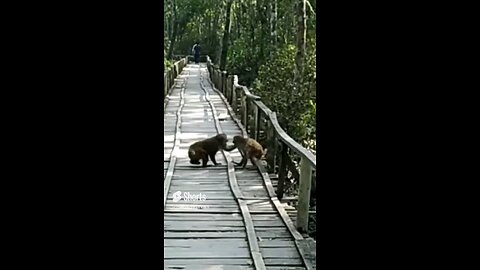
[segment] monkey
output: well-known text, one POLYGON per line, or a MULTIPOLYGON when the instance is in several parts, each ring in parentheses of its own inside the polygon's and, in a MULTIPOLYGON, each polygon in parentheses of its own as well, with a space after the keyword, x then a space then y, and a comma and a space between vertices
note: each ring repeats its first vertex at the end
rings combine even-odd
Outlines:
POLYGON ((234 145, 225 149, 227 151, 231 151, 237 148, 242 156, 242 159, 240 163, 234 162, 234 164, 239 165, 243 164, 242 168, 245 168, 248 161, 247 159, 248 157, 254 166, 255 164, 255 159, 261 159, 265 154, 262 146, 258 142, 251 138, 245 138, 241 136, 234 136, 233 141, 234 145))
POLYGON ((200 164, 200 158, 202 161, 202 167, 207 167, 208 160, 209 156, 211 160, 215 166, 219 164, 215 161, 215 156, 218 151, 222 149, 226 149, 227 136, 222 133, 210 138, 200 141, 194 143, 189 147, 188 154, 191 164, 196 164, 196 165, 200 164))

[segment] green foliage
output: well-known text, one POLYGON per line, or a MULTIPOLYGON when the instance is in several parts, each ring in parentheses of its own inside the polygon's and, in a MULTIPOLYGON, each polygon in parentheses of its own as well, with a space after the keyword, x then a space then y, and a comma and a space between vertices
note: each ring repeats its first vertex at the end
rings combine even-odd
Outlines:
POLYGON ((164 48, 164 72, 168 71, 171 67, 173 65, 172 62, 165 57, 166 55, 166 51, 164 48))
POLYGON ((308 46, 308 52, 307 65, 305 71, 305 75, 301 83, 294 80, 296 47, 292 45, 287 45, 279 50, 268 62, 259 69, 258 76, 253 85, 253 89, 254 93, 262 97, 262 100, 271 110, 276 112, 283 127, 289 135, 304 146, 315 151, 316 127, 316 102, 314 98, 316 85, 316 55, 314 46, 308 46))
POLYGON ((257 57, 253 57, 255 53, 248 45, 244 39, 236 39, 230 47, 227 57, 227 71, 231 74, 236 74, 239 78, 239 83, 243 85, 249 86, 254 80, 256 75, 255 72, 258 68, 259 60, 257 57))

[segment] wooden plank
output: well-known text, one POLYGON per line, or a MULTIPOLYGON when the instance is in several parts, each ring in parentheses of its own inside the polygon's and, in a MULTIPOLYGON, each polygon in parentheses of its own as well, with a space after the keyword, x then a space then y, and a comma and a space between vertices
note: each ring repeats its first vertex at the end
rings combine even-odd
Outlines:
POLYGON ((282 220, 280 219, 276 220, 264 221, 253 221, 256 228, 261 227, 283 227, 285 226, 282 220))
MULTIPOLYGON (((233 201, 234 197, 233 194, 213 192, 207 191, 206 192, 202 192, 202 194, 205 194, 207 200, 212 200, 228 199, 232 199, 233 201)), ((167 200, 170 201, 173 199, 173 196, 171 192, 167 197, 167 200)))
POLYGON ((244 258, 246 259, 251 258, 247 247, 236 247, 222 246, 218 247, 212 246, 208 248, 196 248, 186 247, 188 248, 180 247, 164 247, 164 259, 179 259, 202 258, 244 258))
POLYGON ((173 220, 166 220, 168 221, 164 221, 164 228, 166 229, 171 228, 175 228, 175 227, 179 228, 183 227, 184 228, 197 228, 222 227, 244 227, 244 222, 241 220, 222 220, 200 221, 194 221, 196 222, 188 221, 180 221, 176 220, 172 221, 173 220))
POLYGON ((309 270, 316 269, 316 243, 313 239, 309 238, 308 239, 300 240, 295 241, 296 244, 298 249, 307 269, 309 270))
MULTIPOLYGON (((245 239, 241 240, 237 239, 164 239, 164 247, 186 247, 202 249, 207 249, 211 247, 221 247, 226 246, 231 247, 246 248, 248 247, 248 243, 245 239)), ((295 244, 293 242, 293 247, 295 244)))
POLYGON ((303 266, 301 259, 297 258, 266 258, 265 261, 266 265, 269 266, 303 266))
MULTIPOLYGON (((236 269, 231 267, 237 266, 246 267, 252 266, 253 262, 250 258, 230 258, 226 259, 222 258, 218 258, 216 259, 164 259, 164 263, 165 267, 183 267, 186 269, 191 269, 189 267, 200 267, 198 268, 191 268, 200 270, 210 269, 214 270, 219 269, 236 269), (224 267, 222 268, 214 268, 216 267, 224 267)), ((285 258, 281 259, 275 258, 265 259, 266 264, 268 269, 291 269, 286 267, 302 267, 302 262, 298 259, 293 259, 285 258)), ((178 268, 166 268, 169 269, 180 269, 178 268)), ((248 268, 239 268, 242 269, 250 269, 248 268)))
POLYGON ((264 248, 287 247, 295 247, 295 242, 291 239, 285 239, 279 238, 281 239, 263 239, 259 241, 259 245, 261 249, 264 248))
MULTIPOLYGON (((251 265, 254 263, 253 262, 250 258, 248 259, 229 258, 231 259, 191 259, 187 260, 181 259, 164 259, 164 265, 169 266, 177 265, 182 266, 206 266, 206 265, 210 266, 215 265, 230 266, 237 265, 237 266, 241 265, 246 266, 251 265)), ((204 270, 209 268, 203 268, 204 270)))
POLYGON ((238 213, 241 212, 235 208, 225 208, 210 206, 203 205, 185 206, 180 206, 170 205, 168 203, 164 211, 165 212, 174 212, 179 213, 181 212, 188 213, 192 212, 197 213, 238 213))
POLYGON ((307 269, 305 267, 291 266, 267 266, 267 270, 303 270, 307 269))
POLYGON ((178 225, 174 226, 167 226, 169 227, 164 226, 164 231, 175 232, 241 232, 245 231, 245 230, 244 226, 235 226, 237 227, 229 226, 204 226, 200 227, 200 225, 191 225, 183 226, 178 225))
POLYGON ((299 252, 298 251, 295 246, 291 247, 269 247, 261 248, 261 252, 264 258, 300 258, 299 252))
POLYGON ((191 220, 196 221, 209 220, 214 221, 227 220, 225 221, 232 220, 239 220, 243 221, 243 218, 240 213, 228 214, 197 213, 193 214, 185 213, 165 213, 164 216, 164 222, 170 220, 191 221, 191 220))
POLYGON ((178 182, 176 182, 176 186, 175 184, 176 189, 181 189, 183 193, 184 192, 197 193, 201 193, 204 191, 226 191, 230 192, 230 188, 229 186, 217 185, 208 185, 200 183, 185 185, 187 184, 178 184, 178 182))
POLYGON ((170 202, 174 205, 180 204, 195 205, 210 205, 227 206, 231 207, 233 206, 238 207, 238 204, 232 199, 234 198, 230 199, 223 200, 211 199, 208 198, 204 201, 187 201, 183 200, 183 199, 177 202, 170 202))
MULTIPOLYGON (((174 265, 168 266, 170 265, 165 265, 165 269, 169 269, 176 270, 180 269, 185 270, 237 270, 252 270, 256 269, 252 266, 242 265, 225 265, 221 264, 223 265, 174 265)), ((291 270, 291 268, 285 268, 283 269, 291 270)), ((269 269, 271 268, 266 268, 269 269)), ((279 268, 275 269, 276 270, 279 268)))
MULTIPOLYGON (((200 192, 205 195, 207 200, 211 199, 212 200, 222 198, 233 198, 233 196, 230 191, 222 191, 224 192, 218 191, 202 191, 204 192, 200 192)), ((179 191, 183 192, 185 191, 194 193, 196 191, 185 189, 186 190, 180 189, 182 187, 176 186, 175 186, 175 191, 179 191)), ((173 198, 173 196, 174 195, 170 194, 168 196, 169 199, 173 198)))
POLYGON ((186 185, 184 186, 195 185, 193 186, 200 185, 216 185, 225 186, 229 187, 228 181, 222 180, 202 179, 201 181, 197 180, 186 179, 180 180, 179 178, 179 181, 176 181, 172 183, 172 186, 181 186, 186 185))

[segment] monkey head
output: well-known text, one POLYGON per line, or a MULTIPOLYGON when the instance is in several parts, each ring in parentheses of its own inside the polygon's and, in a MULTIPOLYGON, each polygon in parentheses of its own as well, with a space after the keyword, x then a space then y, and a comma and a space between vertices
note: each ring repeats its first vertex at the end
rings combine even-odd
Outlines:
POLYGON ((235 145, 239 145, 238 144, 246 141, 246 139, 241 136, 237 135, 238 136, 234 136, 233 141, 235 145))
POLYGON ((222 133, 217 135, 216 134, 215 139, 223 145, 223 143, 226 143, 227 142, 227 138, 226 134, 222 133))

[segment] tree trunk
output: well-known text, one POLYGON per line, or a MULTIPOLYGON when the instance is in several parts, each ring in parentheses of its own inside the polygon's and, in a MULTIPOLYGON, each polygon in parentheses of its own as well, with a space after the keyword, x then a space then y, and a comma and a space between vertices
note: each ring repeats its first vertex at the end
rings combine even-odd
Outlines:
POLYGON ((263 61, 265 53, 265 38, 267 35, 266 31, 267 33, 268 26, 266 22, 265 17, 264 7, 265 5, 263 1, 259 0, 257 0, 257 8, 258 20, 260 23, 260 29, 259 48, 259 53, 258 60, 263 61))
POLYGON ((176 11, 176 5, 175 0, 172 0, 172 21, 171 25, 173 28, 172 33, 170 39, 170 44, 168 54, 168 58, 173 60, 173 46, 174 46, 177 33, 177 29, 176 16, 177 18, 176 11))
POLYGON ((297 11, 297 44, 296 65, 295 80, 300 83, 304 77, 304 73, 306 57, 306 0, 298 0, 297 11))
POLYGON ((230 14, 231 12, 231 7, 233 3, 234 0, 228 0, 226 8, 225 25, 224 33, 222 43, 222 50, 220 64, 220 68, 222 71, 225 70, 227 58, 228 48, 229 36, 230 32, 231 18, 230 14))
POLYGON ((273 50, 274 52, 277 48, 277 0, 273 0, 272 4, 271 23, 271 39, 273 50))

